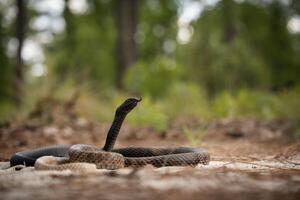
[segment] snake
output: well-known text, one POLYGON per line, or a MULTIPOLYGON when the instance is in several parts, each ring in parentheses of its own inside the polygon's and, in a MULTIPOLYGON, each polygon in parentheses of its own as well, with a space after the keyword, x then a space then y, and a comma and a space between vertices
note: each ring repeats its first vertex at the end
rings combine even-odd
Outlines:
POLYGON ((205 148, 181 147, 132 147, 118 148, 114 149, 114 145, 119 134, 122 125, 128 113, 135 108, 142 98, 128 98, 116 109, 114 119, 108 132, 107 135, 104 147, 102 148, 95 146, 85 144, 63 145, 53 145, 26 151, 18 152, 11 156, 10 161, 11 166, 21 165, 32 166, 39 170, 64 170, 68 169, 76 171, 86 171, 100 169, 117 169, 127 167, 139 168, 147 165, 151 165, 158 168, 168 166, 195 166, 199 164, 208 165, 210 160, 210 154, 205 148))

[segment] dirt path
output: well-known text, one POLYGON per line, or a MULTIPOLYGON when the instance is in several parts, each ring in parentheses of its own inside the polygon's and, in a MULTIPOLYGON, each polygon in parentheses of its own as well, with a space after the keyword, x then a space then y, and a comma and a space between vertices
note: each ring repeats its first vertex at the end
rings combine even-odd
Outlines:
MULTIPOLYGON (((244 141, 220 142, 206 142, 202 145, 212 150, 212 160, 208 166, 197 166, 196 168, 168 167, 157 169, 150 167, 150 166, 139 170, 127 169, 122 169, 114 171, 100 170, 96 173, 88 174, 79 174, 68 172, 35 171, 33 168, 25 168, 19 171, 9 170, 0 170, 0 191, 1 195, 0 199, 53 199, 59 197, 62 199, 80 198, 113 199, 161 199, 165 198, 178 199, 251 199, 255 198, 264 199, 298 199, 300 196, 300 168, 299 161, 296 154, 291 153, 294 149, 298 149, 297 145, 287 146, 280 144, 250 144, 244 141)), ((5 161, 0 164, 4 167, 5 161)))
MULTIPOLYGON (((96 173, 84 174, 78 174, 67 171, 62 172, 52 171, 37 171, 30 167, 14 170, 13 168, 5 169, 8 162, 0 162, 0 199, 8 200, 15 199, 93 199, 223 199, 300 199, 300 143, 296 141, 279 139, 263 141, 242 137, 236 138, 212 135, 206 136, 199 146, 207 148, 211 154, 211 161, 209 165, 205 166, 200 165, 195 168, 185 167, 167 167, 156 169, 150 166, 137 170, 126 168, 114 171, 100 170, 96 173)), ((19 133, 9 134, 2 132, 0 144, 1 160, 6 161, 13 152, 24 149, 56 143, 77 143, 81 141, 92 144, 102 145, 103 136, 95 136, 93 131, 80 130, 81 134, 75 133, 69 135, 43 134, 39 131, 22 132, 22 138, 19 133), (31 140, 35 135, 39 135, 38 140, 31 140), (20 143, 12 143, 17 141, 20 143), (15 144, 10 146, 7 144, 15 144)), ((118 142, 117 146, 167 146, 190 145, 186 139, 178 137, 162 137, 156 134, 149 134, 147 138, 127 137, 125 133, 118 142)))

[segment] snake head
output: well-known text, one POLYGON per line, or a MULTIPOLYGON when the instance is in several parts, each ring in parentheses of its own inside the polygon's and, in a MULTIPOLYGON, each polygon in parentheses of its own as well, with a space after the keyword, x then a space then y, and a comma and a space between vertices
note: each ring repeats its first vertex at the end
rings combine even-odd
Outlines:
POLYGON ((142 101, 142 100, 141 96, 140 98, 136 99, 138 98, 129 98, 127 99, 117 108, 116 113, 119 114, 127 114, 134 108, 135 108, 138 103, 138 102, 142 101))

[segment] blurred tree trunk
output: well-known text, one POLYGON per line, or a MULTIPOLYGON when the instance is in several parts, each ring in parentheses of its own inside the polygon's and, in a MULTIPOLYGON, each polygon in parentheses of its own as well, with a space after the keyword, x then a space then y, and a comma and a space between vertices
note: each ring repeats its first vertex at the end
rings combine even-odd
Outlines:
POLYGON ((224 42, 228 43, 232 43, 236 37, 237 36, 236 21, 235 22, 236 17, 235 8, 235 4, 233 0, 223 0, 221 5, 223 18, 224 32, 224 42))
POLYGON ((74 17, 70 10, 69 5, 69 0, 65 0, 65 6, 64 11, 63 13, 66 24, 65 30, 66 34, 65 44, 70 55, 72 55, 73 52, 76 47, 76 33, 75 35, 76 30, 73 18, 75 18, 74 17))
POLYGON ((22 51, 25 38, 26 20, 26 9, 25 0, 17 0, 16 3, 17 7, 16 26, 16 37, 18 41, 18 45, 16 55, 15 77, 14 84, 15 82, 15 96, 16 106, 20 106, 22 100, 23 90, 22 88, 24 80, 23 75, 23 71, 24 65, 22 57, 22 51))
POLYGON ((134 37, 137 29, 138 17, 138 11, 139 7, 138 4, 138 0, 123 0, 117 2, 117 27, 118 31, 117 50, 117 59, 116 84, 119 89, 123 89, 123 80, 125 73, 129 66, 133 64, 136 60, 137 56, 137 46, 134 37))
POLYGON ((0 61, 1 65, 0 82, 0 102, 4 101, 5 100, 11 100, 12 84, 12 73, 11 66, 10 66, 8 58, 6 54, 6 34, 4 30, 3 23, 3 18, 2 7, 0 10, 0 61))

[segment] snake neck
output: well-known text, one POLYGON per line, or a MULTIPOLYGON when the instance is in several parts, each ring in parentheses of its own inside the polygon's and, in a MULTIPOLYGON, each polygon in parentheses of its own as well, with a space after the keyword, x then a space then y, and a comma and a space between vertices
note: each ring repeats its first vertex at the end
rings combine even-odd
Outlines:
POLYGON ((113 122, 108 132, 106 140, 105 145, 103 148, 103 150, 107 151, 111 151, 113 148, 116 141, 118 135, 123 122, 127 114, 123 113, 120 113, 116 112, 113 122))

